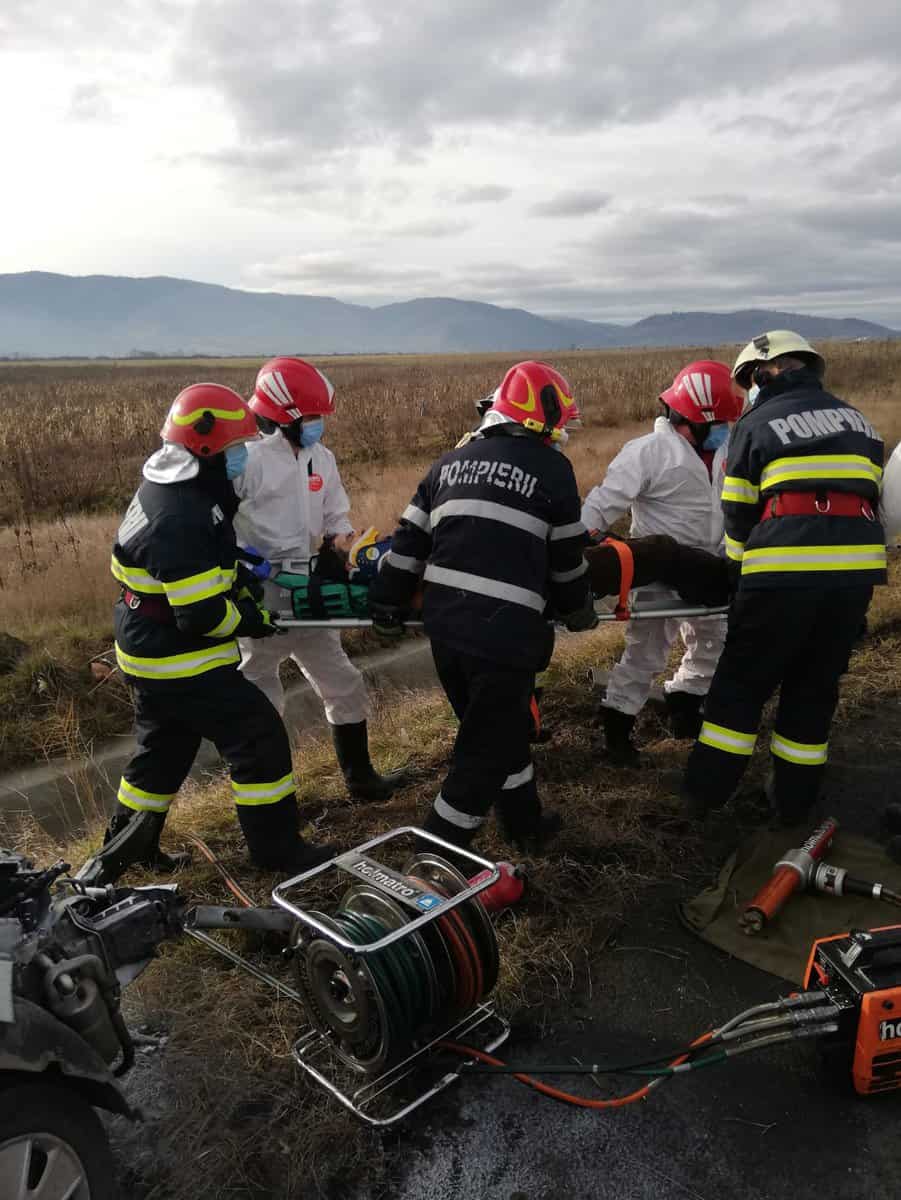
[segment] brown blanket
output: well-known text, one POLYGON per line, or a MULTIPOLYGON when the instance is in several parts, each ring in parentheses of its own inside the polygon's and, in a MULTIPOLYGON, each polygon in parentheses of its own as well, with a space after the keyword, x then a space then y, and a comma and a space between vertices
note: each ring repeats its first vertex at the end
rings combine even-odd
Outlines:
MULTIPOLYGON (((727 604, 729 597, 727 561, 716 555, 681 545, 665 534, 636 539, 622 539, 631 549, 634 562, 633 587, 654 583, 661 583, 674 589, 688 604, 712 607, 727 604)), ((621 582, 620 559, 612 546, 601 544, 587 549, 585 553, 594 594, 598 596, 618 595, 621 582)))

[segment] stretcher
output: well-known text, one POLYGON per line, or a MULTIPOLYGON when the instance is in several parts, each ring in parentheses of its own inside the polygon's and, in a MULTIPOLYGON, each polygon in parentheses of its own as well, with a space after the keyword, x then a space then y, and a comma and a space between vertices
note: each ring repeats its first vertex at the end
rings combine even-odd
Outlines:
MULTIPOLYGON (((668 604, 664 606, 648 605, 635 606, 629 609, 626 617, 604 606, 602 600, 596 602, 595 606, 600 623, 608 623, 626 620, 652 620, 673 619, 688 620, 725 615, 728 611, 728 606, 707 607, 686 605, 682 606, 668 604)), ((288 613, 274 613, 278 625, 283 628, 302 628, 359 629, 372 628, 372 618, 346 618, 298 620, 288 613)), ((424 627, 421 619, 412 619, 404 623, 404 629, 420 630, 424 627)), ((566 632, 565 627, 560 626, 562 632, 566 632)))
MULTIPOLYGON (((585 549, 585 559, 600 623, 636 620, 694 619, 724 615, 728 610, 728 568, 722 557, 676 543, 673 538, 659 535, 636 539, 609 539, 585 549), (644 604, 630 604, 631 591, 653 583, 665 585, 680 598, 644 604), (612 609, 606 597, 615 598, 612 609)), ((265 603, 282 628, 317 628, 348 629, 372 627, 368 601, 369 586, 376 575, 390 543, 370 527, 351 550, 348 564, 333 559, 328 548, 306 573, 284 569, 270 573, 265 584, 265 603)), ((415 614, 403 624, 410 630, 422 629, 422 621, 415 614)))

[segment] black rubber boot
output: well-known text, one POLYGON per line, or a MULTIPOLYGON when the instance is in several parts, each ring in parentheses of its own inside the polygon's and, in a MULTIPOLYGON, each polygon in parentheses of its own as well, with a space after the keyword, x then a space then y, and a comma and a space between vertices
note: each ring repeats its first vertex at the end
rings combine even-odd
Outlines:
POLYGON ((159 842, 166 817, 165 813, 134 810, 118 802, 104 835, 103 847, 79 870, 77 877, 89 886, 107 886, 115 882, 132 865, 169 874, 191 862, 190 852, 181 852, 170 855, 160 849, 159 842))
POLYGON ((701 709, 704 697, 681 691, 666 691, 664 695, 673 738, 679 740, 695 740, 699 735, 702 724, 701 709))
POLYGON ((695 823, 704 821, 711 810, 705 799, 683 788, 680 794, 680 803, 682 815, 688 820, 695 823))
MULTIPOLYGON (((480 827, 468 829, 456 825, 437 814, 432 807, 422 825, 422 829, 458 847, 468 849, 480 827)), ((417 849, 422 850, 428 849, 431 844, 422 840, 417 842, 417 849)))
POLYGON ((810 815, 814 806, 812 802, 808 800, 799 801, 795 800, 777 799, 775 807, 775 814, 777 827, 786 829, 798 827, 812 821, 810 815))
POLYGON ((564 820, 559 812, 552 810, 541 810, 528 823, 520 820, 512 821, 499 808, 497 814, 500 828, 505 840, 521 852, 534 854, 542 852, 550 840, 564 828, 564 820))
POLYGON ((375 771, 369 755, 367 722, 330 725, 337 759, 344 776, 350 798, 356 801, 380 802, 386 800, 409 780, 409 772, 403 768, 382 775, 375 771))
POLYGON ((333 844, 318 846, 306 842, 298 831, 298 808, 293 794, 273 804, 263 805, 236 805, 238 819, 247 844, 250 857, 254 865, 264 870, 275 870, 298 874, 332 858, 339 852, 333 844))
MULTIPOLYGON (((422 823, 422 829, 460 848, 468 849, 479 829, 464 829, 440 817, 432 808, 422 823)), ((414 842, 414 853, 419 854, 425 853, 436 854, 449 862, 468 878, 478 870, 473 863, 444 848, 436 845, 421 837, 417 837, 414 842)))
POLYGON ((636 721, 636 715, 623 713, 615 709, 602 706, 601 713, 605 735, 606 751, 606 758, 613 766, 638 767, 641 762, 639 753, 630 738, 636 721))

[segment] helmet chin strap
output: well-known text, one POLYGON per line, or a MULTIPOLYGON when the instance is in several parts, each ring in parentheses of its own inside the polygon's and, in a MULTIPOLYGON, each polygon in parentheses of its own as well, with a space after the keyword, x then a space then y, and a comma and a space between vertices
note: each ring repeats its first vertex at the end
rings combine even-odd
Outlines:
POLYGON ((302 428, 302 421, 298 420, 293 422, 289 425, 281 427, 281 430, 286 439, 293 444, 296 448, 301 448, 302 428))
POLYGON ((763 388, 774 376, 779 374, 778 366, 774 371, 765 364, 756 364, 752 372, 751 377, 752 382, 759 388, 763 388))

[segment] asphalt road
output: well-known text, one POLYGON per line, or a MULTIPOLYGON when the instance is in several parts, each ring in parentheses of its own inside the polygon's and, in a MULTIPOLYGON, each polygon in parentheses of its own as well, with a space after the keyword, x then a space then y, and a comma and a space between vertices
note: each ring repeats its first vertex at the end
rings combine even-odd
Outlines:
MULTIPOLYGON (((773 1049, 663 1084, 645 1101, 620 1110, 598 1112, 573 1108, 539 1096, 512 1080, 471 1077, 396 1141, 391 1184, 377 1194, 408 1200, 614 1200, 777 1200, 827 1196, 832 1200, 894 1200, 901 1192, 901 1093, 863 1099, 853 1094, 847 1060, 833 1057, 811 1042, 773 1049)), ((702 943, 680 925, 674 906, 695 891, 676 881, 650 888, 609 947, 594 954, 591 996, 583 988, 558 1005, 542 1043, 517 1030, 504 1052, 510 1062, 595 1060, 595 1053, 622 1061, 675 1047, 749 1005, 789 993, 791 987, 702 943)), ((874 835, 882 806, 895 796, 901 763, 872 756, 880 731, 874 721, 867 744, 837 740, 836 762, 830 773, 827 807, 849 828, 874 835)), ((574 1077, 567 1082, 584 1096, 601 1096, 590 1079, 574 1077)), ((363 1189, 353 1194, 360 1200, 375 1195, 363 1189)), ((879 718, 897 722, 895 710, 879 718)))

